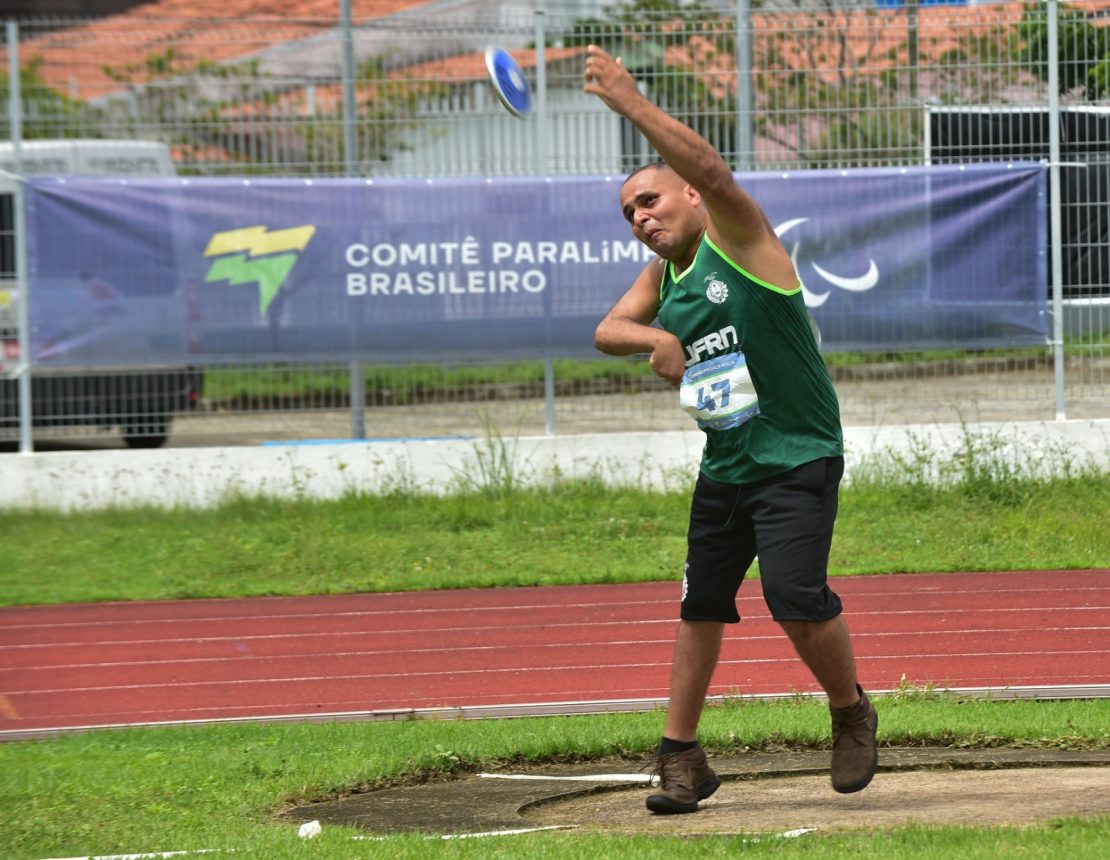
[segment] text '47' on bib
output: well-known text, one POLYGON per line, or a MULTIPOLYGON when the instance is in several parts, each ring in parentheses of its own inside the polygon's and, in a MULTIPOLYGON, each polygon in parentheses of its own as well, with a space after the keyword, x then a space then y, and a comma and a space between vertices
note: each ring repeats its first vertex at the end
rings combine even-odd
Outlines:
POLYGON ((749 373, 743 353, 735 352, 713 358, 690 367, 683 375, 680 390, 680 403, 683 409, 694 418, 702 429, 724 430, 739 426, 760 413, 756 392, 749 373))

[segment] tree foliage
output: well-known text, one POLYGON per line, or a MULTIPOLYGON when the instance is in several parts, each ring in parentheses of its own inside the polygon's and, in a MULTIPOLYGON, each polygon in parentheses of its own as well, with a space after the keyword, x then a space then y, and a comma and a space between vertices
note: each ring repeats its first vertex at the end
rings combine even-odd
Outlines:
MULTIPOLYGON (((20 69, 19 78, 20 101, 22 105, 21 138, 26 139, 37 139, 95 137, 100 136, 94 129, 99 112, 80 101, 69 97, 47 84, 42 69, 44 60, 40 57, 34 57, 20 69)), ((6 68, 0 70, 0 107, 4 134, 10 138, 12 130, 9 126, 8 97, 10 79, 6 68)))
MULTIPOLYGON (((1079 94, 1090 102, 1110 94, 1110 25, 1096 26, 1089 20, 1082 9, 1060 3, 1057 14, 1057 45, 1059 61, 1059 91, 1061 95, 1079 94)), ((1019 45, 1014 56, 1021 62, 1028 65, 1033 74, 1043 81, 1048 81, 1049 26, 1047 5, 1043 3, 1027 3, 1018 29, 1019 45)))
MULTIPOLYGON (((188 164, 209 163, 206 171, 234 169, 236 173, 287 173, 292 166, 306 173, 330 175, 344 172, 346 161, 341 82, 301 83, 278 80, 264 72, 259 59, 219 64, 205 61, 186 65, 172 47, 147 56, 142 63, 119 67, 104 66, 105 74, 131 91, 129 128, 133 136, 168 136, 184 159, 184 172, 193 172, 188 164)), ((390 75, 380 59, 370 59, 356 69, 356 150, 352 159, 360 173, 372 173, 374 164, 389 160, 392 153, 405 148, 403 132, 414 125, 412 117, 420 100, 432 94, 437 88, 390 75)))
MULTIPOLYGON (((762 150, 760 162, 809 167, 835 167, 914 162, 922 151, 924 103, 969 104, 998 102, 1001 93, 1019 91, 1033 80, 1022 67, 1009 61, 1016 37, 1013 25, 982 23, 971 17, 957 29, 921 26, 915 10, 864 8, 854 0, 816 0, 791 9, 776 5, 774 12, 758 13, 761 4, 753 2, 751 91, 753 104, 752 131, 762 150)), ((565 42, 578 45, 594 42, 621 55, 650 98, 709 139, 723 154, 735 153, 738 73, 735 68, 736 23, 732 15, 699 3, 684 4, 670 0, 638 0, 605 8, 605 17, 580 20, 565 42)))
POLYGON ((733 19, 701 2, 681 3, 674 0, 636 0, 632 3, 611 5, 603 10, 605 17, 579 19, 562 39, 567 46, 584 46, 592 43, 621 58, 623 63, 640 83, 646 94, 674 116, 699 132, 724 153, 735 152, 736 131, 735 118, 738 107, 734 83, 735 29, 733 19))
MULTIPOLYGON (((424 101, 446 95, 447 89, 443 85, 415 79, 407 75, 390 72, 381 58, 375 57, 360 64, 355 72, 357 119, 355 131, 356 151, 354 161, 360 174, 374 173, 374 165, 391 160, 393 154, 411 148, 406 141, 406 132, 420 126, 416 117, 420 106, 424 101)), ((333 108, 317 112, 316 116, 302 125, 308 161, 316 163, 339 155, 339 162, 344 164, 343 150, 344 132, 342 103, 337 103, 333 108)))

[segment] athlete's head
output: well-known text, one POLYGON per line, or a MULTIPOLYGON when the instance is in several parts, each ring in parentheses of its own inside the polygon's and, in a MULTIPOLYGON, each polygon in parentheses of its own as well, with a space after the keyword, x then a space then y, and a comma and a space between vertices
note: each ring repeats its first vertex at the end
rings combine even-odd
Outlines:
POLYGON ((629 174, 622 185, 620 199, 623 215, 630 224, 634 236, 662 258, 681 261, 687 257, 700 238, 707 224, 707 213, 701 202, 700 194, 689 185, 663 161, 645 164, 629 174))

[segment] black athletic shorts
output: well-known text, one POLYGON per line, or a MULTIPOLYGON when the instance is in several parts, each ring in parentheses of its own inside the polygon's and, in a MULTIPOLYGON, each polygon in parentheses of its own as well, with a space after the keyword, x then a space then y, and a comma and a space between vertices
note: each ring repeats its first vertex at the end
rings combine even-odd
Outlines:
POLYGON ((841 601, 827 585, 827 563, 837 510, 837 494, 844 467, 843 457, 818 459, 764 481, 745 485, 725 484, 699 474, 691 505, 686 566, 683 582, 681 619, 734 623, 741 620, 736 608, 736 592, 757 554, 764 597, 773 618, 778 621, 825 621, 841 613, 841 601))

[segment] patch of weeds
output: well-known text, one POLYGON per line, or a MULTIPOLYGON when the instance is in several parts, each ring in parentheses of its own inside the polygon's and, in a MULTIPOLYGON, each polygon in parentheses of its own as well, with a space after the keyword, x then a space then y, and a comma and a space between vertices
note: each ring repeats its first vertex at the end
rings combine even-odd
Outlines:
POLYGON ((897 703, 931 701, 937 701, 950 697, 950 694, 938 687, 935 682, 927 682, 923 684, 917 684, 908 680, 905 674, 903 674, 896 689, 883 697, 897 703))
POLYGON ((490 498, 504 498, 523 488, 525 484, 524 477, 520 470, 521 465, 518 461, 519 426, 511 438, 503 436, 500 429, 487 415, 482 415, 482 421, 484 434, 482 439, 472 444, 472 455, 464 458, 461 467, 451 466, 456 491, 463 494, 480 494, 490 498))
POLYGON ((450 750, 445 748, 441 744, 436 744, 432 756, 437 765, 446 770, 454 770, 464 761, 460 755, 450 750))
POLYGON ((853 485, 896 492, 911 510, 924 510, 933 505, 938 495, 953 492, 975 505, 987 503, 1004 508, 1019 508, 1029 504, 1041 491, 1047 480, 1067 481, 1100 474, 1100 469, 1089 453, 1086 460, 1064 441, 1042 435, 1020 434, 1015 430, 1011 436, 999 429, 975 429, 963 422, 957 439, 949 441, 922 431, 908 431, 903 445, 880 450, 853 468, 851 479, 853 485))

